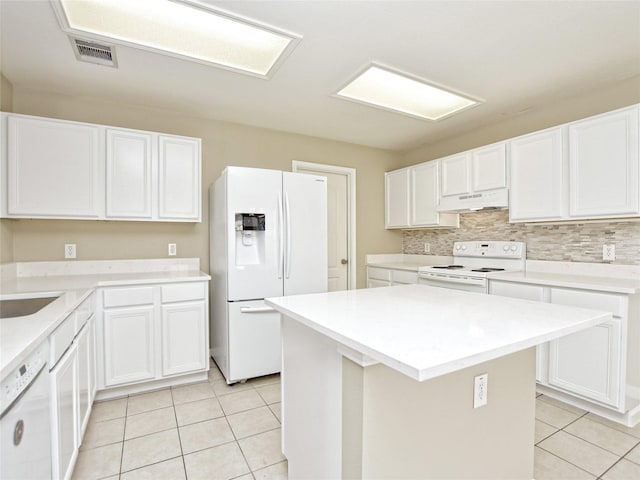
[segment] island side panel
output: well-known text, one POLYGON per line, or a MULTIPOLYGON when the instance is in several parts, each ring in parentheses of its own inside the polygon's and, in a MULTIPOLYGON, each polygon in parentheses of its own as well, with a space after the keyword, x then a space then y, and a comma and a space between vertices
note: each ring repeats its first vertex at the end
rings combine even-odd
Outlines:
POLYGON ((283 315, 282 322, 283 355, 282 378, 282 432, 283 452, 288 460, 288 476, 293 479, 341 479, 342 431, 342 378, 341 367, 342 357, 337 351, 336 342, 283 315))
MULTIPOLYGON (((535 421, 535 348, 526 350, 423 382, 418 382, 383 365, 376 365, 364 368, 362 380, 363 388, 361 399, 356 395, 352 402, 362 404, 362 445, 351 446, 362 451, 361 478, 396 479, 490 479, 503 478, 529 480, 533 478, 534 433, 535 421), (486 406, 473 409, 474 376, 488 372, 488 402, 486 406)), ((345 369, 345 374, 353 375, 353 369, 345 369)), ((345 445, 345 454, 349 447, 345 445)))

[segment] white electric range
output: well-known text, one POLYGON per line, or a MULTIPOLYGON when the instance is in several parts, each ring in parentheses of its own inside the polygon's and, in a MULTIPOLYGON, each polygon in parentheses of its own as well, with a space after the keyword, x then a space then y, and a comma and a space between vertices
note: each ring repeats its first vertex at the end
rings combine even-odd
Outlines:
POLYGON ((419 279, 417 283, 427 285, 488 294, 488 278, 494 272, 503 272, 524 271, 526 260, 526 244, 521 242, 485 241, 473 242, 455 242, 453 249, 454 262, 449 265, 439 265, 420 267, 418 271, 419 279))

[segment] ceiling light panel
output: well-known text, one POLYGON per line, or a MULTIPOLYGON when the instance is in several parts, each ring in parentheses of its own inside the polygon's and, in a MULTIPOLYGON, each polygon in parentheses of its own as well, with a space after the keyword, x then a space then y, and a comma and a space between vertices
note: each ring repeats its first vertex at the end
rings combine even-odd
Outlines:
POLYGON ((273 69, 297 44, 299 37, 231 16, 227 13, 214 10, 200 2, 188 0, 179 1, 159 0, 53 0, 56 12, 64 30, 76 34, 82 32, 87 34, 180 57, 260 76, 267 77, 273 69))
POLYGON ((341 97, 412 116, 430 120, 439 120, 455 113, 479 104, 480 101, 467 96, 463 96, 421 80, 375 65, 372 65, 336 94, 341 97))

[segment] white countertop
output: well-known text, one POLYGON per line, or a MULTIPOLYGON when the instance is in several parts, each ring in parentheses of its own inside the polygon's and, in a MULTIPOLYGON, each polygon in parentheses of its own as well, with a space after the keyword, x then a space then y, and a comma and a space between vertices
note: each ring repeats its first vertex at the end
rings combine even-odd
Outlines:
POLYGON ((8 299, 38 296, 60 295, 57 299, 36 313, 28 316, 0 319, 0 379, 4 377, 20 364, 25 358, 42 343, 79 304, 99 287, 198 281, 208 281, 211 276, 193 268, 198 267, 200 263, 157 260, 136 260, 130 261, 70 262, 36 262, 28 264, 16 264, 18 268, 3 268, 0 284, 0 299, 8 299), (152 271, 130 271, 134 268, 144 269, 146 265, 152 271))
POLYGON ((453 256, 420 255, 414 254, 376 254, 366 256, 366 265, 370 267, 375 267, 418 272, 418 267, 434 265, 450 264, 453 260, 453 256))
POLYGON ((611 318, 610 313, 523 300, 465 292, 421 285, 398 286, 274 298, 267 299, 266 303, 287 316, 368 357, 419 381, 430 379, 540 344, 603 322, 611 318))
POLYGON ((497 280, 518 283, 523 283, 552 286, 571 288, 593 290, 618 293, 631 294, 640 293, 640 279, 607 277, 596 276, 555 273, 532 271, 525 272, 502 272, 492 273, 489 277, 490 280, 497 280))

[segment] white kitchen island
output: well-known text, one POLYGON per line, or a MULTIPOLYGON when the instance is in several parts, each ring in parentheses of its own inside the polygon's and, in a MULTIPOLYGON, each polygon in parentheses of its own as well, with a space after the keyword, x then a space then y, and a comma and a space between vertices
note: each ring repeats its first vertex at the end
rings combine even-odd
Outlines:
POLYGON ((535 395, 535 345, 599 324, 611 317, 609 313, 417 285, 271 298, 266 302, 282 313, 283 357, 282 381, 283 451, 289 462, 289 479, 385 478, 402 479, 486 478, 533 479, 535 395), (474 409, 474 376, 488 373, 487 405, 474 409))

